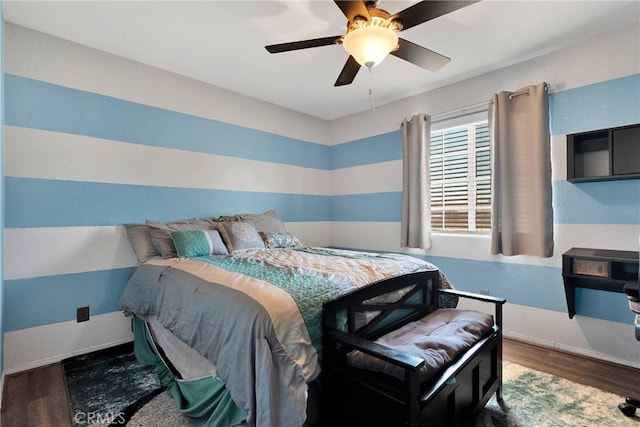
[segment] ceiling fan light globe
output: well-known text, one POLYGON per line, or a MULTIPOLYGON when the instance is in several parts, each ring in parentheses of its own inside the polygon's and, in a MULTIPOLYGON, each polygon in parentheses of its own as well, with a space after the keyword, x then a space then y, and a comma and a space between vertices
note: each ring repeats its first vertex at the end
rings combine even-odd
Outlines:
POLYGON ((344 35, 342 44, 345 50, 361 65, 370 68, 382 62, 387 55, 397 47, 398 43, 398 36, 392 29, 379 26, 364 26, 353 30, 344 35))

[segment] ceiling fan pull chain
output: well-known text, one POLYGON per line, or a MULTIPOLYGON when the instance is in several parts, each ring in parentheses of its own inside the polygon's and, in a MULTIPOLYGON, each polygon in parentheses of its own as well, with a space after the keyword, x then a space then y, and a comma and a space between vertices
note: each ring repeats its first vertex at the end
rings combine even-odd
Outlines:
POLYGON ((371 112, 375 112, 376 109, 374 91, 373 86, 373 81, 372 67, 368 68, 370 79, 369 95, 371 100, 371 112))

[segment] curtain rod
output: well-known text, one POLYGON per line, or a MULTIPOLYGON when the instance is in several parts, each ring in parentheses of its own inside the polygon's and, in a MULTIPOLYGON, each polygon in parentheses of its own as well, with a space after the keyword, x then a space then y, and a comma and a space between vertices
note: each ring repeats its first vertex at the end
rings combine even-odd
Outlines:
MULTIPOLYGON (((528 96, 530 93, 530 89, 526 89, 526 90, 521 91, 510 94, 508 97, 508 98, 511 102, 515 97, 525 94, 528 96)), ((548 85, 546 84, 544 84, 544 90, 547 91, 548 91, 548 85)))
POLYGON ((526 94, 528 96, 530 93, 529 89, 522 91, 513 93, 508 96, 508 98, 511 102, 515 97, 526 94))
MULTIPOLYGON (((431 115, 432 122, 442 121, 450 117, 447 116, 454 116, 456 117, 468 115, 478 112, 485 108, 488 109, 490 104, 492 104, 492 100, 487 101, 463 107, 448 111, 438 113, 431 115)), ((530 93, 529 89, 527 89, 522 91, 516 92, 509 95, 509 100, 513 100, 514 97, 521 95, 530 93)), ((544 90, 548 92, 549 90, 549 85, 545 83, 544 90)))

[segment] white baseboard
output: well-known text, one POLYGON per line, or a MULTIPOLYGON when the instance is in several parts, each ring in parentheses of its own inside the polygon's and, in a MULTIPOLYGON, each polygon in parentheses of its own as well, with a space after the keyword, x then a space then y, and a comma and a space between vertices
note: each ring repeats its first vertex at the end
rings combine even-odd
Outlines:
POLYGON ((59 362, 66 358, 122 344, 133 340, 133 334, 131 328, 131 319, 126 317, 122 312, 114 312, 105 314, 93 316, 89 321, 78 323, 74 321, 64 322, 5 333, 4 352, 4 374, 7 375, 59 362))
POLYGON ((103 349, 112 347, 129 342, 131 342, 131 339, 123 339, 94 346, 78 349, 74 351, 61 354, 41 359, 31 362, 12 367, 13 368, 7 370, 7 374, 9 375, 33 369, 60 362, 67 358, 96 351, 103 349))

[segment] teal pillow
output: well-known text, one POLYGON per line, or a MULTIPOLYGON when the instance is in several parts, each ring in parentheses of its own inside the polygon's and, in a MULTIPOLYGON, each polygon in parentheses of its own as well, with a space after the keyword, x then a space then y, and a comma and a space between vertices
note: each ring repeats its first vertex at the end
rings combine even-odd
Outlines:
POLYGON ((164 258, 172 258, 178 256, 170 233, 174 231, 193 230, 215 230, 217 226, 217 222, 212 218, 191 218, 181 220, 166 222, 160 222, 147 219, 146 224, 148 225, 152 243, 164 258))
POLYGON ((183 231, 175 231, 170 234, 176 248, 178 257, 195 257, 213 255, 228 255, 227 249, 221 238, 220 233, 216 230, 187 230, 183 231))

